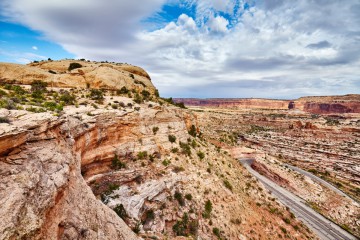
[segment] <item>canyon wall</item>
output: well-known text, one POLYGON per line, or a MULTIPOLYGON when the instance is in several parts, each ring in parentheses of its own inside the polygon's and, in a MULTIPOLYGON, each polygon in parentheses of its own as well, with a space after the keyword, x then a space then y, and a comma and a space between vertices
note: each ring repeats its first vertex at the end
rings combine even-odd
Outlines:
POLYGON ((206 99, 184 98, 177 98, 173 100, 176 102, 183 102, 187 106, 192 106, 216 108, 241 109, 270 109, 279 110, 296 109, 315 114, 360 113, 360 95, 352 94, 351 95, 337 96, 311 97, 303 97, 296 100, 284 100, 262 99, 233 99, 235 98, 227 99, 206 99))
POLYGON ((176 102, 183 102, 185 105, 190 106, 213 107, 218 108, 245 109, 288 109, 289 101, 287 100, 282 100, 260 99, 238 99, 234 98, 230 99, 223 98, 225 99, 215 98, 207 99, 185 98, 177 98, 173 100, 176 102))

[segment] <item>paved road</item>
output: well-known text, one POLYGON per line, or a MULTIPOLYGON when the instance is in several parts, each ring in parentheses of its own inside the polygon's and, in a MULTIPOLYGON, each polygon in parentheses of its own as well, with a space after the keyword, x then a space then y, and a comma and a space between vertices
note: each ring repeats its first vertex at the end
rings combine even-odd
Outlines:
POLYGON ((309 172, 306 171, 294 166, 286 164, 283 164, 289 168, 302 174, 309 177, 310 178, 314 181, 319 183, 332 190, 340 195, 345 197, 350 198, 350 197, 343 192, 337 188, 333 186, 333 185, 326 181, 321 178, 314 175, 309 172))
POLYGON ((252 174, 274 195, 286 206, 295 214, 297 218, 301 220, 311 229, 318 235, 320 239, 327 240, 337 240, 346 239, 344 240, 353 239, 357 240, 357 238, 341 228, 337 225, 316 212, 305 204, 301 198, 300 198, 261 175, 250 167, 250 166, 254 159, 244 158, 246 159, 240 159, 240 162, 245 166, 248 171, 252 174))

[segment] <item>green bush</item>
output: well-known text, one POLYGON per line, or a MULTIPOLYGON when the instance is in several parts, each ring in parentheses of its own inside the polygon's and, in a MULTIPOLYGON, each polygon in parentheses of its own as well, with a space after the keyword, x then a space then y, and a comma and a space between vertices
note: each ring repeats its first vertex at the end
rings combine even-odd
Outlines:
POLYGON ((153 127, 152 130, 154 135, 157 135, 155 134, 159 131, 159 127, 153 127))
POLYGON ((165 167, 166 166, 170 165, 171 162, 170 161, 165 159, 165 161, 164 159, 162 163, 165 167))
POLYGON ((159 94, 159 93, 158 89, 155 89, 154 95, 157 97, 161 96, 159 94))
POLYGON ((191 201, 192 199, 192 195, 190 194, 186 194, 185 197, 187 200, 191 201))
POLYGON ((189 132, 188 132, 191 136, 196 137, 197 135, 197 133, 195 125, 192 125, 190 128, 189 132))
POLYGON ((151 210, 147 210, 145 213, 145 219, 143 220, 143 224, 145 224, 147 222, 151 221, 155 219, 155 215, 154 210, 150 209, 151 210))
POLYGON ((124 207, 123 204, 118 204, 120 205, 116 205, 114 209, 113 209, 119 217, 123 219, 124 221, 128 216, 124 207))
POLYGON ((213 234, 219 238, 217 239, 221 239, 221 236, 219 228, 215 228, 217 227, 213 228, 213 234))
POLYGON ((208 219, 209 217, 210 219, 212 208, 212 204, 210 200, 207 200, 205 203, 205 209, 203 213, 203 217, 208 219))
POLYGON ((228 180, 224 180, 223 182, 226 188, 227 188, 232 191, 233 189, 233 188, 229 181, 228 180))
POLYGON ((150 96, 151 95, 149 91, 145 90, 141 90, 143 91, 141 93, 144 99, 148 99, 150 96))
POLYGON ((185 203, 184 199, 182 195, 179 191, 175 191, 174 197, 182 207, 183 205, 184 207, 185 203))
POLYGON ((134 102, 138 104, 141 104, 143 102, 143 98, 137 93, 136 93, 134 98, 134 102))
POLYGON ((79 63, 75 63, 77 62, 73 63, 70 63, 69 68, 68 66, 68 71, 70 71, 77 68, 81 68, 83 66, 79 63))
POLYGON ((126 164, 121 162, 118 157, 116 153, 112 161, 111 168, 112 166, 112 169, 118 170, 124 168, 126 168, 126 164))
POLYGON ((59 100, 64 102, 66 106, 67 105, 74 105, 75 103, 76 97, 68 92, 67 90, 66 92, 62 94, 59 98, 59 100))
POLYGON ((0 123, 10 123, 10 120, 6 117, 0 117, 0 123))
POLYGON ((190 145, 186 143, 181 142, 179 143, 181 150, 182 148, 182 153, 188 156, 191 156, 191 150, 190 145))
POLYGON ((187 213, 184 213, 183 217, 182 217, 181 221, 178 221, 174 224, 172 229, 176 236, 187 236, 191 235, 196 236, 198 231, 199 224, 198 221, 194 220, 193 221, 189 221, 189 218, 187 213))
POLYGON ((199 151, 198 153, 197 151, 197 154, 200 159, 200 160, 204 159, 205 155, 203 152, 199 151))
POLYGON ((95 89, 91 89, 90 92, 90 98, 93 100, 102 100, 104 99, 103 92, 101 90, 95 89))
POLYGON ((122 94, 126 94, 130 91, 124 86, 119 90, 117 90, 117 94, 119 95, 122 94))
POLYGON ((173 135, 169 135, 168 138, 171 143, 174 143, 176 141, 176 137, 173 135))
POLYGON ((142 152, 138 152, 137 156, 139 160, 145 159, 149 156, 148 155, 147 151, 140 151, 142 152))
POLYGON ((31 84, 31 92, 46 92, 46 88, 48 84, 49 83, 39 80, 34 80, 31 84))

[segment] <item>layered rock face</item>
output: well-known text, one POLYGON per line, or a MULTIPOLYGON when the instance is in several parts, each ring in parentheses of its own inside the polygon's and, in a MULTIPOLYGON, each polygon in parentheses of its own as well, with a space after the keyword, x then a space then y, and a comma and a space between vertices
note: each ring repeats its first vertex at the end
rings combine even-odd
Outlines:
POLYGON ((0 80, 4 82, 22 84, 29 84, 34 80, 41 80, 47 82, 49 87, 82 88, 120 89, 121 87, 125 87, 128 89, 143 90, 145 87, 152 92, 156 90, 148 74, 142 69, 138 67, 126 64, 114 63, 91 62, 74 60, 62 60, 60 61, 47 61, 25 65, 8 63, 0 63, 0 80), (69 71, 69 66, 74 63, 79 64, 76 68, 69 71))
POLYGON ((222 99, 205 99, 183 98, 177 98, 173 100, 178 103, 182 101, 185 105, 190 106, 214 107, 219 108, 243 109, 284 109, 288 109, 289 101, 287 100, 282 100, 260 99, 222 99))
POLYGON ((203 99, 181 98, 174 99, 175 102, 182 102, 188 106, 208 107, 230 109, 270 109, 279 110, 296 109, 315 114, 325 114, 348 113, 360 113, 360 95, 352 94, 352 95, 320 97, 305 97, 294 100, 283 100, 261 99, 203 99))
MULTIPOLYGON (((81 167, 82 155, 92 148, 78 149, 78 139, 92 129, 99 129, 97 121, 87 128, 77 119, 71 116, 55 117, 48 113, 38 114, 25 114, 21 112, 16 116, 20 118, 11 127, 1 124, 1 131, 0 144, 2 153, 0 163, 1 186, 0 197, 2 220, 0 224, 0 239, 132 239, 138 238, 117 215, 110 209, 97 200, 81 175, 81 167), (11 146, 6 144, 8 137, 12 138, 11 146)), ((10 113, 3 113, 10 117, 15 117, 10 113)))
POLYGON ((360 95, 351 95, 338 96, 328 97, 308 97, 300 98, 295 101, 295 107, 304 111, 316 114, 340 113, 360 113, 360 95))

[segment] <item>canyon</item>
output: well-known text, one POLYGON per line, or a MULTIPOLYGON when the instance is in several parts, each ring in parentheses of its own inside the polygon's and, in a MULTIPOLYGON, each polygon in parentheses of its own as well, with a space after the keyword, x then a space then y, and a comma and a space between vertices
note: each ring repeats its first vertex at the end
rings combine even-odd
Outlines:
MULTIPOLYGON (((317 239, 316 235, 299 220, 241 165, 234 153, 234 146, 219 143, 212 138, 220 135, 208 136, 210 129, 203 127, 210 114, 204 117, 202 112, 182 108, 168 99, 160 98, 148 75, 140 68, 126 64, 90 62, 79 60, 49 61, 26 65, 0 64, 0 202, 0 239, 183 239, 187 237, 201 239, 265 239, 270 238, 317 239), (78 64, 76 69, 71 69, 73 62, 78 64)), ((252 150, 245 148, 240 153, 252 150)))

